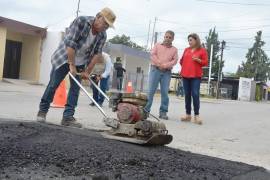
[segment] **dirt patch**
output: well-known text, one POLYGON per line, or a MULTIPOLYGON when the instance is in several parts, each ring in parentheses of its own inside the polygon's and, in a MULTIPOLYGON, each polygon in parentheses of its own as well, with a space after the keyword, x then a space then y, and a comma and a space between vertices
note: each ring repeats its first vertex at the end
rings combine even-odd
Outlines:
POLYGON ((142 180, 181 179, 192 179, 196 180, 217 179, 230 179, 235 176, 244 175, 254 171, 259 172, 264 172, 263 168, 249 165, 191 153, 166 147, 147 147, 105 139, 96 132, 85 130, 60 127, 35 123, 23 122, 10 122, 0 121, 0 179, 93 179, 125 179, 129 180, 138 179, 142 180))

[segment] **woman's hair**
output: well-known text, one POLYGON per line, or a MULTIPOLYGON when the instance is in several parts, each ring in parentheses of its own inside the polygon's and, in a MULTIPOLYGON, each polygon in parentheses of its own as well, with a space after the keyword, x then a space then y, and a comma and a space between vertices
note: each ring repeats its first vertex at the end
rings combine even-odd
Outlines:
POLYGON ((188 39, 191 38, 193 38, 196 42, 196 48, 198 48, 198 49, 202 47, 202 46, 200 38, 196 33, 193 33, 188 35, 188 39))

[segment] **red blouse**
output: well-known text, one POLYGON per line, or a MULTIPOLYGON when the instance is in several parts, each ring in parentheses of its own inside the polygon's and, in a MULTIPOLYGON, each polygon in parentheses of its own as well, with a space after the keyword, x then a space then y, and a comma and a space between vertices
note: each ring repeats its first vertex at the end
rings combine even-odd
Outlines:
POLYGON ((202 67, 208 65, 208 56, 207 52, 205 48, 202 48, 196 49, 193 53, 191 48, 186 48, 184 51, 182 58, 180 60, 181 70, 180 75, 185 78, 201 78, 203 74, 203 72, 202 67), (201 61, 200 63, 192 59, 192 57, 196 57, 200 59, 201 59, 201 61))

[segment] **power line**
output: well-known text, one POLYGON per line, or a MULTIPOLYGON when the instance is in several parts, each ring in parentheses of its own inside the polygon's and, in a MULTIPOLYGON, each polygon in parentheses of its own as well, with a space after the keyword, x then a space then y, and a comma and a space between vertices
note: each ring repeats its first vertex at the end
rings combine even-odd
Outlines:
MULTIPOLYGON (((247 50, 251 48, 252 47, 247 47, 233 46, 226 46, 229 48, 243 49, 247 50)), ((261 49, 264 51, 270 51, 270 49, 261 49)), ((228 49, 227 48, 227 50, 228 50, 228 49)))
POLYGON ((68 16, 62 18, 52 23, 50 23, 45 27, 49 27, 54 26, 61 23, 65 20, 75 15, 74 14, 73 12, 72 14, 71 14, 68 16))
MULTIPOLYGON (((218 33, 223 32, 223 33, 230 32, 242 31, 247 30, 257 29, 268 28, 270 27, 270 23, 269 25, 265 25, 254 27, 250 27, 237 29, 221 30, 216 30, 218 33)), ((178 33, 189 33, 194 31, 177 31, 179 32, 175 32, 178 33)), ((209 33, 209 31, 202 31, 200 32, 195 32, 198 33, 209 33)), ((160 33, 164 33, 166 32, 162 32, 160 33)))
MULTIPOLYGON (((254 37, 244 37, 242 38, 225 38, 226 41, 235 40, 253 40, 256 38, 254 37)), ((262 36, 262 39, 269 38, 270 38, 270 36, 262 36)))
POLYGON ((231 2, 220 1, 208 0, 194 0, 197 1, 209 3, 221 4, 232 5, 237 5, 252 6, 270 6, 270 4, 262 3, 247 3, 231 2))
POLYGON ((269 25, 264 25, 257 27, 259 26, 255 27, 245 28, 239 29, 225 30, 220 30, 222 31, 219 30, 218 32, 228 32, 239 31, 246 30, 257 29, 262 27, 266 28, 264 27, 270 27, 270 23, 269 25))
POLYGON ((78 17, 80 10, 79 11, 80 7, 80 0, 78 0, 77 9, 76 13, 76 17, 78 17))
MULTIPOLYGON (((238 18, 241 17, 252 14, 256 13, 257 11, 256 12, 252 11, 238 15, 236 15, 228 17, 221 18, 217 20, 209 21, 201 21, 197 23, 205 23, 203 24, 208 23, 206 24, 214 23, 218 23, 231 22, 233 19, 233 21, 238 18), (222 21, 220 20, 224 20, 223 19, 227 21, 222 21)), ((184 25, 185 24, 175 21, 168 20, 162 19, 158 19, 159 21, 174 24, 184 25)), ((253 19, 249 20, 249 22, 252 21, 257 21, 255 22, 262 20, 269 20, 270 18, 262 18, 258 19, 253 19)), ((197 24, 198 25, 190 25, 191 27, 202 26, 197 24)), ((184 28, 186 27, 181 27, 184 28)))

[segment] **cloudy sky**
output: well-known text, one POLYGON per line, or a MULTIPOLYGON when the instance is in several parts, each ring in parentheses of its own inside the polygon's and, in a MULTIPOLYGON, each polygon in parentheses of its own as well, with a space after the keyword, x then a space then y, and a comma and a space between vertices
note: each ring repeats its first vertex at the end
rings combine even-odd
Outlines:
MULTIPOLYGON (((224 54, 225 63, 224 72, 235 72, 238 66, 245 58, 248 48, 252 46, 257 31, 263 30, 263 39, 266 43, 265 50, 270 57, 270 2, 266 0, 193 0, 186 1, 180 0, 81 0, 79 15, 95 15, 98 11, 104 7, 110 7, 118 17, 115 26, 115 30, 110 29, 108 32, 109 39, 115 35, 127 34, 132 40, 143 46, 147 45, 149 24, 151 20, 151 28, 148 46, 150 47, 154 19, 157 18, 155 31, 159 33, 158 40, 161 41, 163 37, 163 32, 169 29, 175 31, 176 35, 174 44, 179 50, 180 57, 187 44, 186 38, 189 33, 194 32, 198 33, 203 42, 210 28, 216 27, 220 40, 225 40, 227 44, 224 54)), ((41 27, 47 27, 51 31, 62 31, 76 16, 76 12, 78 0, 0 0, 0 16, 6 17, 41 27)))

